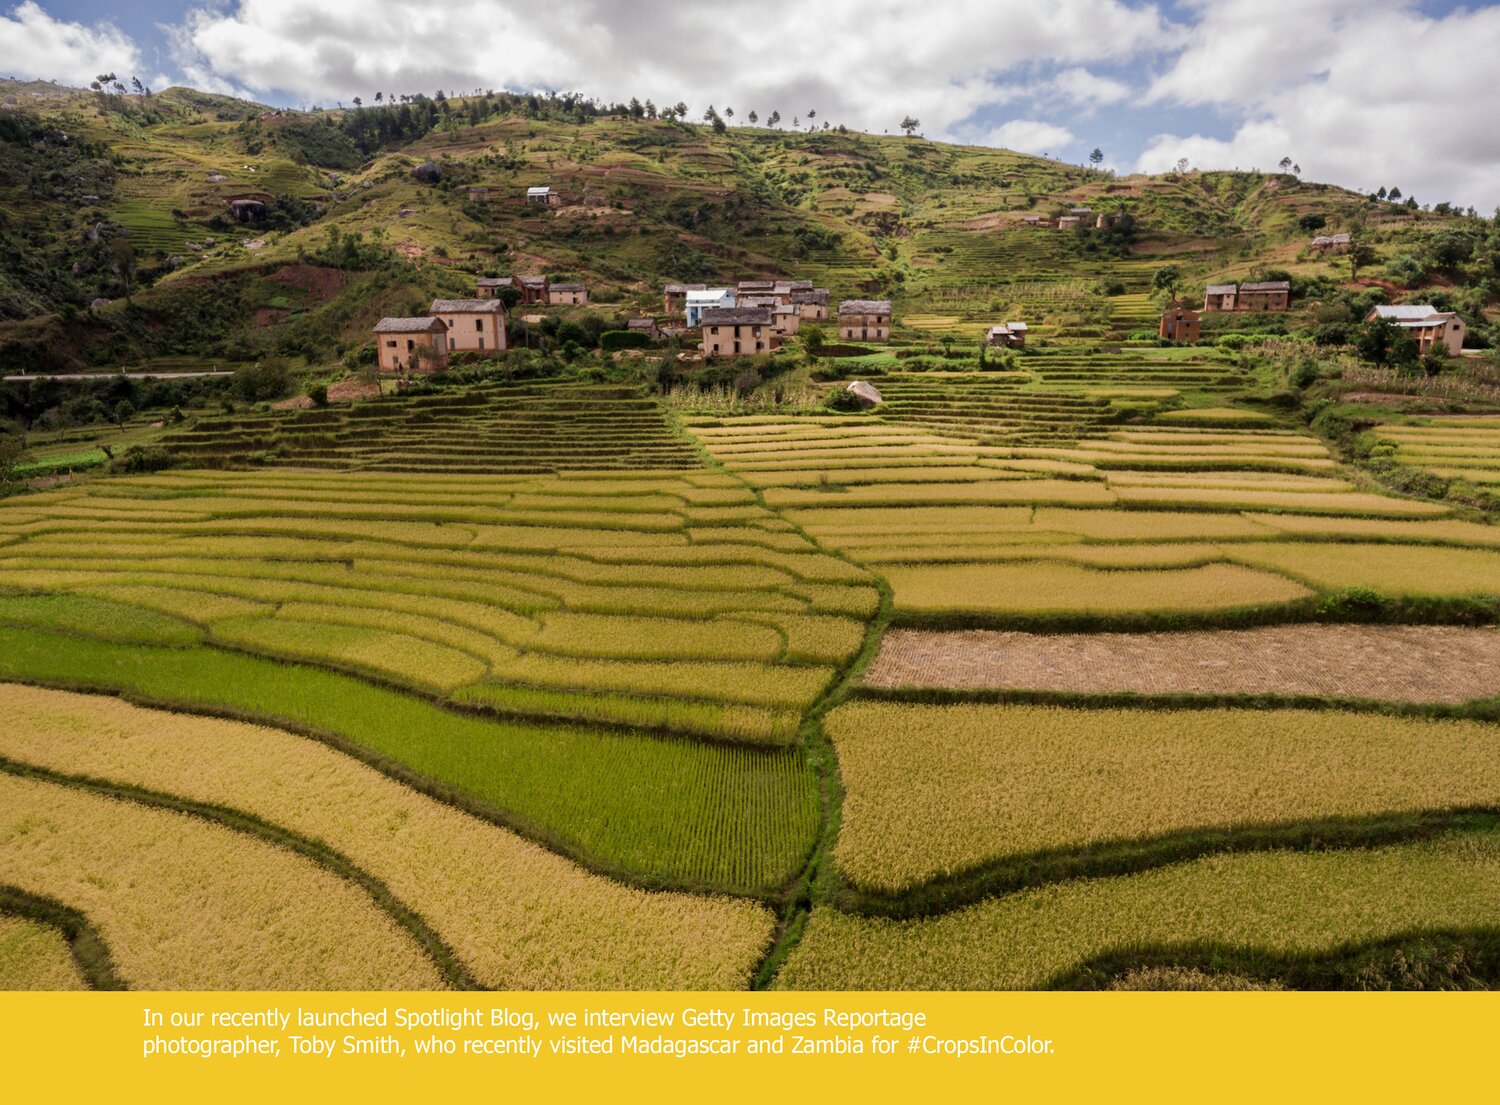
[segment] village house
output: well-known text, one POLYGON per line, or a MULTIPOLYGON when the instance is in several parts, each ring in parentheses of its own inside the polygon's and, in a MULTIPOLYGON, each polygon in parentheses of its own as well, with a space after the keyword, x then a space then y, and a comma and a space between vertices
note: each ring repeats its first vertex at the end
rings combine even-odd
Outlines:
POLYGON ((481 202, 488 200, 490 195, 490 189, 486 186, 469 186, 466 191, 467 197, 470 201, 481 202))
POLYGON ((380 320, 373 329, 376 340, 378 370, 383 373, 396 373, 410 371, 435 372, 447 366, 447 326, 440 317, 387 317, 380 320))
POLYGON ((739 295, 754 294, 774 294, 777 282, 773 280, 743 280, 737 283, 736 291, 739 295))
POLYGON ((526 197, 527 203, 543 206, 559 206, 562 202, 561 194, 553 190, 548 186, 535 186, 527 188, 526 197))
POLYGON ((546 276, 528 275, 514 275, 509 278, 511 283, 521 294, 521 303, 527 305, 546 305, 550 303, 549 289, 551 284, 546 276))
POLYGON ((1043 216, 1034 215, 1022 216, 1022 224, 1028 226, 1051 226, 1051 220, 1043 216))
POLYGON ((1175 302, 1160 316, 1158 337, 1180 343, 1195 343, 1199 340, 1201 322, 1199 313, 1179 302, 1175 302))
POLYGON ((1081 217, 1074 215, 1068 215, 1057 218, 1057 224, 1058 228, 1076 228, 1080 225, 1081 217))
POLYGON ((1269 281, 1263 282, 1242 284, 1239 288, 1235 306, 1236 311, 1283 311, 1288 309, 1291 291, 1290 281, 1269 281))
POLYGON ((1446 348, 1447 352, 1455 356, 1461 353, 1467 326, 1455 312, 1439 312, 1432 304, 1414 305, 1376 306, 1367 314, 1365 321, 1386 320, 1409 333, 1417 341, 1419 352, 1424 354, 1440 345, 1446 348))
POLYGON ((773 328, 776 333, 785 336, 795 335, 799 330, 802 318, 800 309, 792 304, 784 303, 778 303, 772 308, 773 320, 773 328))
POLYGON ((704 356, 751 356, 769 352, 772 347, 773 314, 767 308, 706 308, 701 315, 702 337, 700 348, 704 356))
POLYGON ((711 309, 729 309, 737 306, 735 291, 720 288, 690 291, 686 293, 684 311, 687 326, 696 328, 702 324, 702 312, 711 309))
POLYGON ((892 306, 890 300, 846 300, 839 304, 838 313, 840 338, 844 340, 879 341, 889 341, 892 318, 892 306))
POLYGON ((489 352, 505 350, 506 344, 505 311, 502 303, 496 299, 448 300, 439 299, 432 302, 428 312, 429 316, 440 318, 447 328, 447 348, 450 352, 461 351, 489 352))
POLYGON ((588 293, 585 285, 580 283, 557 283, 548 285, 547 301, 549 305, 583 305, 588 303, 588 293))
POLYGON ((803 320, 813 321, 826 320, 828 316, 828 307, 829 291, 825 289, 793 290, 790 296, 791 305, 798 307, 803 320))
POLYGON ((1312 252, 1322 254, 1340 254, 1349 252, 1351 241, 1349 233, 1342 233, 1329 236, 1318 236, 1313 239, 1310 248, 1312 252))
POLYGON ((700 283, 685 284, 681 283, 671 283, 664 286, 663 295, 663 313, 667 315, 675 315, 683 313, 686 303, 687 294, 692 291, 702 291, 707 289, 707 285, 700 283))
POLYGON ((638 332, 644 334, 650 341, 660 341, 666 336, 654 318, 634 318, 627 321, 627 330, 631 332, 638 332))
POLYGON ((492 299, 497 297, 499 292, 502 288, 515 287, 511 277, 479 277, 476 281, 476 296, 481 299, 492 299))
POLYGON ((989 346, 1014 347, 1018 348, 1024 347, 1028 329, 1027 323, 1021 322, 1009 322, 1004 324, 991 327, 987 332, 986 339, 989 346))
POLYGON ((1206 287, 1203 309, 1205 313, 1234 311, 1237 291, 1237 284, 1213 284, 1206 287))

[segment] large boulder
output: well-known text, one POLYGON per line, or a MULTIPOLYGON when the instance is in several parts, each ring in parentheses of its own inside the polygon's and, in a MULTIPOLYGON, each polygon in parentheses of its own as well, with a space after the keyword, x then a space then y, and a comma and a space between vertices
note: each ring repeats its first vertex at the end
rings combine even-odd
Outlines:
POLYGON ((884 398, 879 391, 870 383, 863 381, 854 381, 847 385, 845 391, 861 409, 870 409, 882 403, 884 398))
POLYGON ((413 171, 413 176, 419 181, 426 183, 436 183, 441 179, 442 175, 441 167, 436 162, 428 161, 416 167, 413 171))

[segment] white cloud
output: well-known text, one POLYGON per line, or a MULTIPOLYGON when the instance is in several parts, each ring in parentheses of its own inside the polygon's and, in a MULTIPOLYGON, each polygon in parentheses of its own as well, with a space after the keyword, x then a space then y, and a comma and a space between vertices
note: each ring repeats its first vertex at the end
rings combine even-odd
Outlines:
POLYGON ((1138 169, 1157 172, 1184 156, 1200 168, 1233 167, 1270 169, 1285 155, 1301 163, 1307 176, 1366 189, 1395 185, 1427 202, 1446 200, 1489 208, 1500 204, 1500 132, 1486 110, 1493 104, 1494 57, 1500 56, 1500 7, 1455 11, 1438 19, 1425 15, 1408 2, 1317 0, 1257 34, 1251 27, 1265 7, 1261 0, 1217 0, 1193 33, 1188 48, 1150 92, 1157 101, 1235 107, 1233 134, 1225 140, 1199 134, 1156 136, 1139 157, 1138 169))
POLYGON ((1002 147, 1027 153, 1056 155, 1075 140, 1075 136, 1067 128, 1046 122, 1030 120, 1013 120, 991 130, 982 144, 1002 147))
POLYGON ((878 132, 894 129, 907 113, 922 119, 924 133, 943 137, 981 108, 1007 102, 1016 92, 1004 75, 1038 61, 1070 67, 1063 94, 1072 102, 1113 102, 1115 83, 1088 73, 1083 64, 1125 60, 1156 48, 1164 23, 1155 5, 1137 6, 1118 0, 1076 0, 1050 11, 1024 0, 952 0, 933 18, 901 0, 834 0, 811 7, 800 0, 762 0, 751 18, 727 18, 721 7, 666 0, 643 0, 625 6, 605 0, 553 0, 540 19, 535 7, 502 0, 320 0, 242 0, 232 7, 194 9, 181 27, 179 57, 261 94, 281 89, 307 102, 331 103, 386 92, 495 88, 580 90, 610 101, 650 96, 663 103, 687 99, 695 117, 709 104, 768 115, 774 108, 787 120, 814 107, 820 119, 878 132))
POLYGON ((126 81, 141 67, 140 54, 132 40, 108 23, 99 23, 90 28, 79 23, 57 21, 32 0, 26 0, 5 16, 0 16, 0 73, 20 78, 55 80, 86 87, 99 74, 113 72, 126 81))
POLYGON ((1132 91, 1129 85, 1117 80, 1097 75, 1084 68, 1074 67, 1062 71, 1055 75, 1048 84, 1056 94, 1071 103, 1085 107, 1096 107, 1118 104, 1129 98, 1132 91))

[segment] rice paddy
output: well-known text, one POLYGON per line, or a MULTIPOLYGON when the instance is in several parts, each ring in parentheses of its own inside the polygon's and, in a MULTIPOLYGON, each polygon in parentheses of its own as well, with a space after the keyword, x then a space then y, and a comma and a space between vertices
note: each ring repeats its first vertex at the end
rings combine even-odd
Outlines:
POLYGON ((23 917, 0 914, 0 991, 20 991, 35 990, 60 991, 85 989, 86 985, 75 964, 67 941, 59 929, 23 917))
POLYGON ((828 906, 815 909, 802 939, 778 976, 777 987, 792 990, 1036 989, 1068 981, 1094 959, 1144 954, 1144 949, 1178 949, 1193 960, 1237 958, 1266 964, 1273 971, 1289 960, 1337 955, 1345 949, 1402 935, 1491 927, 1500 924, 1500 833, 1492 830, 1397 846, 1305 853, 1281 851, 1208 857, 1120 878, 1082 879, 1021 892, 927 920, 897 921, 841 913, 828 906))
POLYGON ((12 722, 0 736, 0 757, 71 775, 83 774, 241 811, 328 844, 380 881, 432 926, 483 985, 508 989, 725 989, 743 985, 772 928, 771 912, 748 901, 643 892, 600 878, 507 831, 425 797, 318 743, 283 731, 212 719, 173 716, 106 698, 0 684, 0 707, 12 722))
MULTIPOLYGON (((88 477, 0 502, 0 681, 0 707, 6 827, 26 847, 0 850, 0 883, 55 897, 98 927, 128 985, 731 989, 770 978, 785 987, 1049 986, 1117 967, 1124 986, 1279 985, 1278 965, 1421 929, 1480 930, 1500 908, 1476 873, 1493 873, 1499 781, 1490 720, 1494 701, 1492 627, 1337 625, 1336 619, 1490 622, 1500 605, 1500 537, 1457 504, 1385 493, 1285 413, 1235 406, 1250 377, 1215 349, 1084 353, 1048 347, 1003 373, 884 371, 882 406, 861 415, 670 417, 636 386, 547 382, 449 387, 338 407, 199 418, 163 438, 175 457, 203 467, 88 477), (160 803, 222 809, 341 856, 350 870, 160 803), (205 903, 206 928, 179 934, 152 906, 191 887, 205 903), (211 935, 237 954, 186 967, 174 955, 211 935), (102 838, 142 842, 129 856, 97 855, 102 838), (1227 949, 1226 965, 1192 958, 1207 947, 1227 949), (221 900, 251 896, 239 918, 221 900)), ((1484 471, 1492 424, 1430 420, 1377 431, 1382 449, 1432 471, 1484 471)), ((0 984, 27 985, 5 949, 34 948, 35 978, 67 981, 61 937, 0 918, 0 984)))
POLYGON ((1222 829, 1500 805, 1500 764, 1492 726, 1477 721, 1386 717, 1331 711, 1214 710, 1177 712, 978 704, 932 705, 856 702, 835 709, 825 723, 838 753, 846 795, 836 856, 841 869, 856 885, 890 893, 1002 859, 1222 829))
POLYGON ((0 883, 56 900, 85 914, 104 936, 119 976, 134 989, 442 989, 442 977, 414 940, 358 888, 307 859, 247 835, 170 811, 150 808, 36 780, 0 774, 0 883))

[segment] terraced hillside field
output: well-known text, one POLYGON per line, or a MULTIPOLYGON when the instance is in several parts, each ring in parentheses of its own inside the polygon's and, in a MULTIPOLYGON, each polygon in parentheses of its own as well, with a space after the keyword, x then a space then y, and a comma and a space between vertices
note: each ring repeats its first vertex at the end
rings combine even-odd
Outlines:
POLYGON ((654 401, 633 389, 554 385, 481 386, 453 393, 368 400, 351 407, 206 418, 168 435, 163 443, 177 455, 204 464, 242 463, 249 459, 331 468, 402 472, 503 473, 542 473, 565 469, 691 468, 697 460, 665 426, 654 401))
POLYGON ((340 413, 332 447, 305 441, 296 413, 220 428, 214 467, 84 478, 0 501, 0 716, 0 938, 0 981, 8 986, 817 987, 1493 985, 1499 688, 1489 656, 1500 597, 1500 536, 1461 506, 1387 494, 1294 424, 1228 404, 1127 409, 1097 395, 1062 425, 1047 405, 1084 389, 1035 379, 909 374, 879 414, 671 419, 633 389, 497 387, 388 398, 340 413), (188 932, 156 907, 194 886, 202 925, 188 932))

